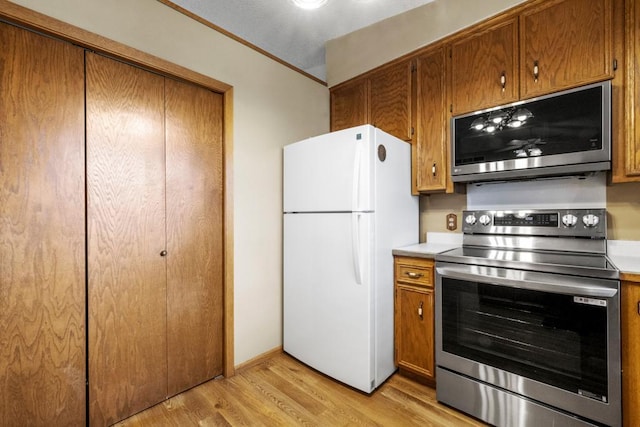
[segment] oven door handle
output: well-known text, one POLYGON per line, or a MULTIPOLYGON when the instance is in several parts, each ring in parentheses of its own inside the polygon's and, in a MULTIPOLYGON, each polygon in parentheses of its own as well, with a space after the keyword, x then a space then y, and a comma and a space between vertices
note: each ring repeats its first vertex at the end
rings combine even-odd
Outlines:
POLYGON ((598 279, 556 275, 518 270, 512 270, 481 266, 450 265, 452 266, 437 266, 436 271, 439 275, 449 278, 481 283, 500 285, 516 288, 562 294, 609 298, 617 295, 618 289, 597 284, 598 279))

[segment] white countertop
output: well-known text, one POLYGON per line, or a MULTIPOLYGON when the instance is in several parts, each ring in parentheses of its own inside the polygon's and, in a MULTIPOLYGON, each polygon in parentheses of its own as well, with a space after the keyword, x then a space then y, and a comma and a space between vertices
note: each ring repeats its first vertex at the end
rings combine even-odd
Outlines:
POLYGON ((427 232, 427 242, 423 243, 419 243, 411 245, 393 249, 393 255, 406 256, 411 256, 421 258, 429 258, 433 259, 435 255, 461 246, 462 244, 462 233, 435 233, 427 232))
POLYGON ((640 274, 640 241, 609 240, 607 243, 607 256, 621 273, 640 274))

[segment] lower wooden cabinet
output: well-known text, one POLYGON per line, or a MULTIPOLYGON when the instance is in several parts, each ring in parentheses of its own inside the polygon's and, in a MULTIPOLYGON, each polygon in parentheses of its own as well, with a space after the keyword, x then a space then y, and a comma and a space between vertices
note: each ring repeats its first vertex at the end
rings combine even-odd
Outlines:
POLYGON ((631 280, 623 280, 621 287, 621 329, 622 363, 623 426, 640 426, 640 275, 632 275, 631 280))
POLYGON ((401 372, 411 376, 428 384, 435 385, 434 297, 434 260, 420 258, 402 257, 397 256, 394 261, 395 289, 395 361, 401 372))

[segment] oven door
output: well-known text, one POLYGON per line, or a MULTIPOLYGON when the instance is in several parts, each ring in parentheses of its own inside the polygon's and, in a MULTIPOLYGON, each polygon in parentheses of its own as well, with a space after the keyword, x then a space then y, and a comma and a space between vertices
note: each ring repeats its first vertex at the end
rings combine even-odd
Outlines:
POLYGON ((621 417, 620 388, 619 282, 615 280, 597 279, 473 265, 436 262, 436 362, 439 367, 519 395, 586 418, 611 425, 619 425, 621 417))

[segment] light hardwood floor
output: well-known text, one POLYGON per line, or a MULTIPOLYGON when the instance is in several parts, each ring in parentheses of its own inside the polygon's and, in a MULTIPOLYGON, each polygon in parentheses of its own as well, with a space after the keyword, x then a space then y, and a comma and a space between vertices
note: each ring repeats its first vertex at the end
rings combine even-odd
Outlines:
POLYGON ((433 389, 396 374, 370 396, 345 386, 311 369, 285 354, 277 354, 267 360, 242 370, 229 379, 213 380, 185 392, 117 424, 121 427, 150 426, 402 426, 485 426, 479 422, 438 403, 433 389))

